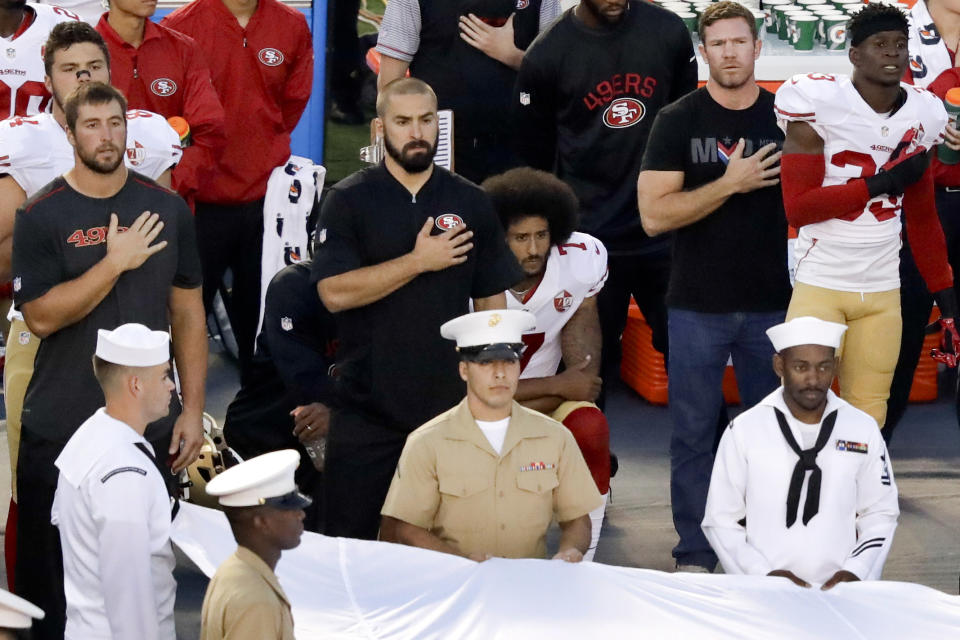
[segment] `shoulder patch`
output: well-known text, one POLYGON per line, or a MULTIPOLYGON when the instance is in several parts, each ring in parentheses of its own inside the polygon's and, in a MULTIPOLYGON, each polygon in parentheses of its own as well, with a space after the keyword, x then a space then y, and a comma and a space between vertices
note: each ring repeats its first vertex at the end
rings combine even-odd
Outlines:
POLYGON ((111 478, 116 475, 127 472, 133 472, 143 476, 147 476, 147 471, 142 468, 134 466, 128 466, 115 469, 109 472, 102 477, 100 481, 104 483, 111 478))

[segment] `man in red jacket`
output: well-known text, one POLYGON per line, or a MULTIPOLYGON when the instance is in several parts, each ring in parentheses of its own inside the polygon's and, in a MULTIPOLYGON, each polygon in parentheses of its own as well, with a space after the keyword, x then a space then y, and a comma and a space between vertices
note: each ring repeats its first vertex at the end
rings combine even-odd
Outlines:
POLYGON ((263 200, 271 170, 287 161, 290 154, 290 137, 312 92, 313 52, 311 36, 304 15, 276 0, 195 0, 167 15, 162 24, 194 37, 211 69, 213 83, 224 107, 227 144, 217 160, 214 179, 202 184, 196 195, 197 231, 204 276, 204 299, 207 310, 227 268, 233 272, 233 294, 228 309, 239 347, 242 378, 249 366, 259 314, 260 292, 260 269, 263 228, 263 200))
MULTIPOLYGON (((109 12, 102 15, 96 28, 107 44, 111 60, 111 83, 125 95, 130 109, 142 109, 158 113, 168 118, 181 117, 189 124, 190 146, 184 149, 183 157, 173 173, 173 188, 190 203, 201 182, 212 177, 212 169, 225 142, 223 108, 211 82, 209 69, 203 59, 203 54, 192 38, 154 23, 150 19, 157 5, 136 0, 111 0, 109 12)), ((182 138, 188 131, 180 131, 182 138)))

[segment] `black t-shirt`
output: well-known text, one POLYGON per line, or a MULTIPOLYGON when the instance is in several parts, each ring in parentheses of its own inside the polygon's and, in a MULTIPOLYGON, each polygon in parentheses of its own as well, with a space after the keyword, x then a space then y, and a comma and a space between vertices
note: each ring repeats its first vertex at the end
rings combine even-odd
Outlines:
POLYGON ((444 322, 468 312, 469 300, 499 294, 522 279, 522 270, 506 244, 502 228, 486 195, 475 185, 437 166, 415 198, 380 165, 359 171, 337 184, 324 199, 318 231, 319 248, 314 258, 312 277, 315 281, 391 260, 413 251, 417 234, 429 216, 435 218, 434 232, 459 217, 474 234, 466 262, 440 271, 423 273, 399 289, 372 304, 338 313, 338 392, 343 405, 391 428, 409 432, 460 401, 466 389, 458 374, 455 342, 441 338, 439 328, 444 322))
MULTIPOLYGON (((78 278, 104 258, 107 252, 106 237, 111 212, 117 214, 120 228, 130 226, 143 211, 157 213, 165 225, 154 242, 167 241, 166 247, 146 260, 140 267, 123 273, 103 300, 86 317, 49 335, 40 344, 23 406, 22 428, 52 442, 64 443, 85 420, 104 404, 104 396, 93 374, 91 359, 95 352, 98 329, 113 329, 125 323, 141 323, 153 330, 169 330, 168 300, 171 288, 197 288, 203 283, 192 214, 181 197, 131 170, 125 185, 109 198, 92 198, 78 193, 60 176, 38 192, 17 211, 13 243, 14 296, 18 307, 42 296, 57 285, 78 278)), ((145 438, 155 441, 170 431, 179 412, 179 401, 171 399, 171 415, 148 426, 145 438)))
POLYGON ((427 82, 436 92, 440 109, 453 109, 455 116, 454 134, 458 137, 491 134, 508 134, 504 127, 503 114, 509 111, 516 74, 514 70, 465 42, 460 35, 459 17, 472 14, 491 24, 501 24, 514 13, 514 45, 524 51, 538 34, 541 0, 525 0, 522 4, 515 0, 419 0, 421 23, 419 47, 410 65, 411 75, 427 82))
POLYGON ((642 231, 636 201, 636 182, 649 130, 659 110, 697 87, 697 66, 690 36, 680 17, 646 1, 632 1, 618 25, 611 29, 590 29, 577 19, 572 8, 542 33, 527 50, 520 68, 514 100, 514 115, 519 155, 534 167, 553 171, 573 188, 581 204, 580 230, 599 238, 613 255, 667 249, 668 237, 651 239, 642 231))
POLYGON ((244 458, 284 448, 297 448, 298 439, 292 435, 294 421, 290 413, 295 407, 316 402, 331 405, 334 393, 329 370, 333 360, 336 330, 334 317, 324 306, 318 297, 315 283, 311 282, 311 261, 304 261, 284 268, 273 277, 266 292, 263 324, 247 380, 227 409, 224 429, 228 443, 244 458))
MULTIPOLYGON (((777 185, 730 197, 722 206, 704 218, 675 232, 670 283, 667 296, 667 306, 703 312, 772 311, 786 309, 791 294, 786 261, 787 224, 783 206, 781 188, 777 185)), ((692 190, 720 178, 726 170, 726 158, 741 137, 745 139, 745 157, 773 141, 781 148, 785 135, 777 125, 773 109, 774 95, 761 88, 757 101, 745 110, 729 110, 716 103, 704 87, 662 110, 653 125, 643 160, 642 170, 684 171, 684 190, 692 190)))

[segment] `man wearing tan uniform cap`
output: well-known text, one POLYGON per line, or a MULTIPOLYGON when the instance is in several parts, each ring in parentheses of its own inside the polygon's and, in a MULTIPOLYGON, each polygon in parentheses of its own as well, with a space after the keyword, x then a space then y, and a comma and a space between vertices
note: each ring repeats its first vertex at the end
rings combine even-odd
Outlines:
POLYGON ((290 603, 274 572, 283 551, 298 547, 304 528, 305 508, 311 504, 311 499, 299 492, 294 480, 294 474, 301 457, 296 450, 286 449, 261 455, 226 470, 208 483, 206 489, 209 495, 219 497, 219 502, 226 514, 238 546, 237 551, 221 564, 208 586, 202 606, 201 640, 294 640, 294 626, 290 603))
POLYGON ((382 511, 381 539, 463 556, 480 561, 490 557, 539 558, 546 557, 545 533, 555 517, 562 531, 555 558, 578 563, 589 546, 591 527, 588 513, 600 505, 601 499, 574 437, 563 425, 512 400, 519 380, 522 333, 533 328, 536 318, 527 311, 497 310, 472 313, 451 320, 440 327, 443 337, 457 341, 460 377, 467 383, 467 396, 460 404, 417 429, 408 437, 382 511))

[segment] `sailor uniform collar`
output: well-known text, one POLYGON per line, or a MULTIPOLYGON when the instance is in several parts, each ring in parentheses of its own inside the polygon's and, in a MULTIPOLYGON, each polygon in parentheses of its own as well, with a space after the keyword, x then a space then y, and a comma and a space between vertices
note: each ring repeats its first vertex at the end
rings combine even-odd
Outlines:
POLYGON ((786 527, 790 528, 797 520, 801 490, 807 471, 811 471, 803 513, 802 521, 804 526, 818 513, 822 478, 822 471, 816 460, 819 453, 826 445, 832 435, 841 403, 831 390, 827 390, 827 401, 820 424, 818 435, 814 446, 808 449, 801 449, 785 417, 789 410, 783 398, 783 386, 760 402, 773 408, 780 431, 787 444, 799 458, 792 472, 786 502, 786 527))

